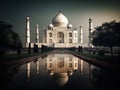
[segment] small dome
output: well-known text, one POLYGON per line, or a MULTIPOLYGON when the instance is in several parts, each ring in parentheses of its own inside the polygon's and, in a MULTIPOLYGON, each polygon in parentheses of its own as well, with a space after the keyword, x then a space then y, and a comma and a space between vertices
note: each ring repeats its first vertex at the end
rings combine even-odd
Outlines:
POLYGON ((51 70, 49 72, 51 77, 54 73, 55 72, 51 70))
POLYGON ((36 28, 37 27, 40 25, 36 24, 36 28))
POLYGON ((48 29, 52 30, 53 26, 54 25, 50 24, 48 25, 48 29))
POLYGON ((50 23, 48 27, 52 28, 54 26, 51 24, 50 23))
POLYGON ((89 18, 89 22, 93 21, 92 20, 92 18, 89 18))
POLYGON ((27 19, 26 17, 27 20, 30 19, 27 15, 27 19))
POLYGON ((60 12, 52 19, 52 23, 54 26, 63 27, 67 27, 68 23, 68 19, 61 13, 60 12))
POLYGON ((69 72, 68 70, 68 74, 70 77, 73 73, 73 71, 71 69, 69 72))
POLYGON ((72 28, 73 27, 71 23, 70 25, 69 23, 68 28, 72 28))

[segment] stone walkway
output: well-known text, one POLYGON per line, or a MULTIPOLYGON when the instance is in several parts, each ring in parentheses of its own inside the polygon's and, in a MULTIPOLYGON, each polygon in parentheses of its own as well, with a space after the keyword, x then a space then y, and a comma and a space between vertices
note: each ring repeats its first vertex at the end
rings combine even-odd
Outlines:
POLYGON ((18 64, 22 64, 33 61, 35 59, 40 57, 44 57, 50 52, 45 52, 47 53, 42 53, 36 56, 33 56, 25 58, 20 59, 7 62, 5 62, 1 64, 0 63, 0 67, 5 66, 9 66, 18 64))

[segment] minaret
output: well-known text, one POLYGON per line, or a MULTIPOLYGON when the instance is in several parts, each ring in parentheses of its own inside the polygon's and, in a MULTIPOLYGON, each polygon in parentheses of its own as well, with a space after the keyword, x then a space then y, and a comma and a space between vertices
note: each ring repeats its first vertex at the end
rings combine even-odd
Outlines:
POLYGON ((28 16, 26 19, 26 46, 27 48, 30 42, 30 20, 28 16))
POLYGON ((35 27, 36 35, 36 43, 39 43, 39 27, 38 23, 35 27))
POLYGON ((88 47, 91 47, 91 32, 93 29, 92 22, 92 18, 89 18, 89 38, 88 47))
POLYGON ((83 44, 83 32, 82 25, 80 25, 80 43, 83 44))

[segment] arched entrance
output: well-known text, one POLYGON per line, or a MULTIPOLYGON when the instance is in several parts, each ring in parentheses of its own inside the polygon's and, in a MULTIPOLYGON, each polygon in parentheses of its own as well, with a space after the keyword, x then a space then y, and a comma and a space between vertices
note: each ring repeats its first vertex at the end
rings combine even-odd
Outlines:
POLYGON ((64 43, 64 33, 62 32, 58 32, 57 37, 58 43, 64 43))

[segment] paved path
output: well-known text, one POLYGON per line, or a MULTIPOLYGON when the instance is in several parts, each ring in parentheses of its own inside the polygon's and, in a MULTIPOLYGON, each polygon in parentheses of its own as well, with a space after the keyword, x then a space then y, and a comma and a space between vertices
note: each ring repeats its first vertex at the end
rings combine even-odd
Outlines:
POLYGON ((35 59, 41 57, 43 58, 48 54, 50 53, 48 52, 44 53, 42 53, 36 56, 33 56, 29 57, 16 60, 5 62, 1 64, 0 63, 0 67, 5 66, 9 66, 13 65, 22 64, 33 61, 35 59))

